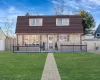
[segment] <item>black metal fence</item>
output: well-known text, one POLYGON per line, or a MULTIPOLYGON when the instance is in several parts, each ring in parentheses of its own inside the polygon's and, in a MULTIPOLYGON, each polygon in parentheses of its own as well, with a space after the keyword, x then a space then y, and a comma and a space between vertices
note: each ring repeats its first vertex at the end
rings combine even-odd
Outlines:
POLYGON ((13 46, 13 52, 51 52, 49 51, 54 52, 87 52, 87 44, 81 45, 83 44, 77 45, 73 45, 75 44, 71 45, 60 45, 60 48, 55 49, 57 48, 54 49, 56 50, 45 50, 45 48, 39 45, 35 46, 37 45, 33 46, 13 46))
POLYGON ((87 52, 87 44, 83 45, 82 44, 78 45, 73 45, 75 44, 71 45, 61 45, 61 51, 64 52, 87 52))
POLYGON ((41 52, 41 50, 40 46, 13 46, 13 52, 41 52))

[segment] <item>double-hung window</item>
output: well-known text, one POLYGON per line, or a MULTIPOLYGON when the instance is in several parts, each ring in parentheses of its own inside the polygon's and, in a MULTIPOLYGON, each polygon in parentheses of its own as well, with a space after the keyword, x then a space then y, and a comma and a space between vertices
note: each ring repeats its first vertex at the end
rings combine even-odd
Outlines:
POLYGON ((59 41, 68 41, 68 36, 63 34, 61 35, 59 35, 59 41))
POLYGON ((40 18, 35 18, 33 19, 29 19, 29 26, 42 26, 42 19, 40 18))
POLYGON ((69 24, 69 18, 57 18, 56 21, 56 26, 68 26, 69 24))

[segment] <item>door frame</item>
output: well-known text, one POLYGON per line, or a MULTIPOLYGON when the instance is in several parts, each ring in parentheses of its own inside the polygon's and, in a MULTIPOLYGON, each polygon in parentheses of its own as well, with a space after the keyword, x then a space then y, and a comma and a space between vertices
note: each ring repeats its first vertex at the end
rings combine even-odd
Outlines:
POLYGON ((55 40, 54 35, 51 34, 51 35, 48 35, 48 50, 54 50, 55 48, 55 44, 54 46, 55 40), (53 37, 53 40, 50 41, 49 38, 51 36, 53 37), (50 43, 52 43, 52 47, 54 48, 50 49, 50 43))

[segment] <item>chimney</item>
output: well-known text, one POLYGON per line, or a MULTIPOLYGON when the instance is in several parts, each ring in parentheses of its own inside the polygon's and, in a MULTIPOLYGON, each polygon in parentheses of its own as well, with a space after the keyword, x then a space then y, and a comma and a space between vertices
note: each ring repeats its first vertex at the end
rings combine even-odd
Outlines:
POLYGON ((26 16, 30 16, 30 14, 28 13, 26 13, 26 16))

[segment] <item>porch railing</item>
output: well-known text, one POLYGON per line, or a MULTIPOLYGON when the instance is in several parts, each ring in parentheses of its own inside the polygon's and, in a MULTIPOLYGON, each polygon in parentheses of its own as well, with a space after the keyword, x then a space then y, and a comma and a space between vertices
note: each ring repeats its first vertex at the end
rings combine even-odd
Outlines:
POLYGON ((71 45, 61 45, 61 51, 64 52, 64 51, 67 52, 87 52, 87 44, 81 45, 83 44, 77 45, 73 45, 75 44, 71 45))
POLYGON ((13 46, 13 52, 41 52, 40 46, 13 46))
POLYGON ((55 49, 51 50, 45 50, 45 45, 44 47, 40 45, 30 46, 13 46, 13 52, 51 52, 49 51, 56 52, 87 52, 87 44, 82 45, 84 44, 80 44, 78 45, 75 44, 71 45, 60 45, 59 49, 56 45, 55 49))

